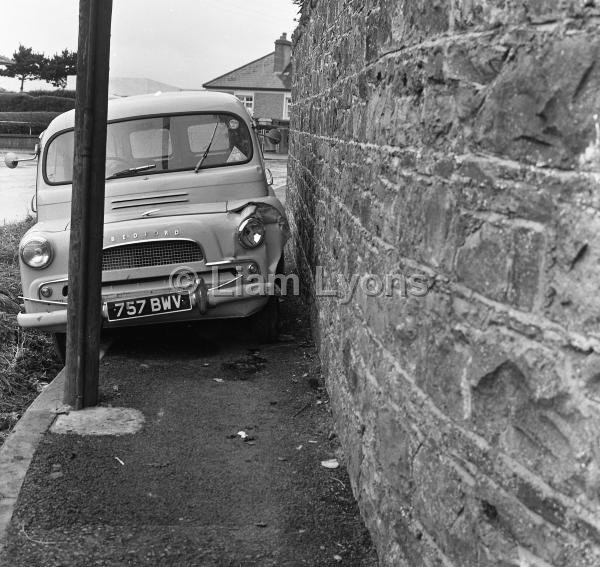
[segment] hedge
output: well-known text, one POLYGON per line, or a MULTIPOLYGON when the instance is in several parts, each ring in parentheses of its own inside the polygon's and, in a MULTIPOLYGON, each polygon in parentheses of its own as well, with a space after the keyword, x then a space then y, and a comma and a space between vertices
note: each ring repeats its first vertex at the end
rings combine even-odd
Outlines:
POLYGON ((0 112, 30 112, 34 111, 55 112, 63 112, 75 108, 75 100, 68 98, 56 96, 32 96, 28 94, 20 93, 0 93, 0 112))
POLYGON ((74 99, 76 98, 76 90, 56 89, 58 90, 37 90, 27 91, 27 95, 35 97, 43 97, 47 96, 63 98, 74 99))
POLYGON ((2 124, 2 121, 11 121, 26 122, 31 124, 31 134, 38 135, 46 129, 49 124, 56 116, 60 114, 59 112, 0 112, 0 134, 29 134, 29 124, 2 124))

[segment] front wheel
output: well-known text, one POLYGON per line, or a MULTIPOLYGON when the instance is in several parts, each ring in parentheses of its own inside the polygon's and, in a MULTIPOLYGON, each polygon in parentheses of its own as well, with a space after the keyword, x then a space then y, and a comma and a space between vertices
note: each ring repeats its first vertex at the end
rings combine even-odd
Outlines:
POLYGON ((261 343, 272 343, 277 341, 279 330, 279 302, 278 297, 270 296, 266 305, 261 311, 252 316, 252 322, 251 326, 253 336, 261 343))

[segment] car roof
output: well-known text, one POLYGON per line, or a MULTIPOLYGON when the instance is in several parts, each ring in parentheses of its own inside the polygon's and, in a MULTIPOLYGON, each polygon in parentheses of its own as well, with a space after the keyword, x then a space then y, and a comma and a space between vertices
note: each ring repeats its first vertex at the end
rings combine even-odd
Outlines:
MULTIPOLYGON (((225 93, 210 91, 182 91, 178 92, 159 92, 148 95, 139 95, 108 100, 108 121, 114 121, 128 118, 176 113, 199 112, 228 112, 236 114, 243 118, 251 126, 251 120, 243 104, 235 96, 225 93)), ((45 139, 57 132, 74 127, 75 111, 71 110, 56 117, 50 124, 44 134, 45 139)))

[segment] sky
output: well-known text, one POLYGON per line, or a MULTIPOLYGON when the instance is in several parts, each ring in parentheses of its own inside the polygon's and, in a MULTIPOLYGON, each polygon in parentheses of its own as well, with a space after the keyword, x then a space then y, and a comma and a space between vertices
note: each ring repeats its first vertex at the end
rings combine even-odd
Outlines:
MULTIPOLYGON (((133 77, 148 78, 182 88, 199 89, 203 83, 273 51, 275 41, 283 33, 288 33, 288 39, 295 28, 298 8, 291 0, 166 0, 113 0, 110 75, 116 77, 133 77)), ((0 0, 0 54, 9 58, 21 43, 49 56, 66 48, 77 50, 78 0, 0 0)), ((19 90, 19 80, 0 76, 0 87, 9 90, 19 90)), ((25 90, 37 88, 53 88, 49 83, 26 81, 25 90)))

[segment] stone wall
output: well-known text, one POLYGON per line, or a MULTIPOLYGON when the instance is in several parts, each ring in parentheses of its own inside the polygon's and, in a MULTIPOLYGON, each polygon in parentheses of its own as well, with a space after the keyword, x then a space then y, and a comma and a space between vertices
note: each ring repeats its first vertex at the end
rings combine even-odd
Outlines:
POLYGON ((600 8, 591 0, 306 0, 294 43, 295 71, 288 198, 297 265, 312 303, 314 324, 338 433, 344 446, 353 488, 385 566, 451 565, 600 566, 600 293, 600 75, 600 8), (362 276, 349 302, 323 293, 323 289, 347 291, 362 276))

